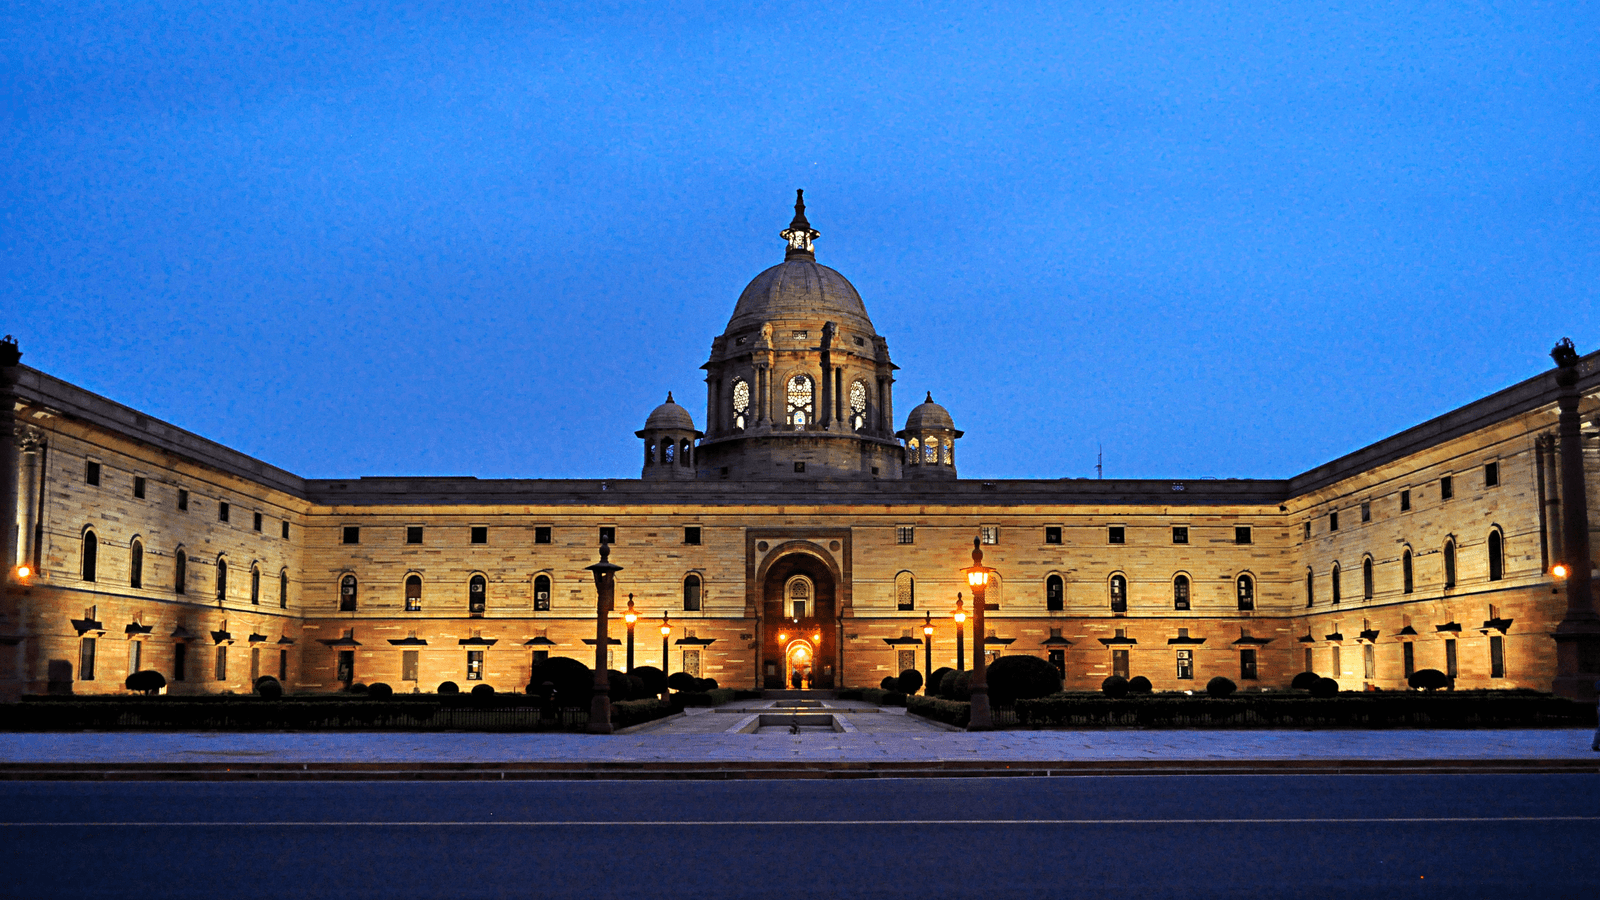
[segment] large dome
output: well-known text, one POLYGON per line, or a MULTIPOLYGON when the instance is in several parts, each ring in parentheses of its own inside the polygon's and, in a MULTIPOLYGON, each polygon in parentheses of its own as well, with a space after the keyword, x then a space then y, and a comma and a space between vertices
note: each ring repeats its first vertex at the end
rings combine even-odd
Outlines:
POLYGON ((787 319, 815 320, 817 326, 826 321, 835 321, 844 330, 876 334, 857 290, 839 273, 810 259, 795 257, 768 269, 756 276, 742 292, 727 328, 727 333, 760 327, 763 322, 787 319))

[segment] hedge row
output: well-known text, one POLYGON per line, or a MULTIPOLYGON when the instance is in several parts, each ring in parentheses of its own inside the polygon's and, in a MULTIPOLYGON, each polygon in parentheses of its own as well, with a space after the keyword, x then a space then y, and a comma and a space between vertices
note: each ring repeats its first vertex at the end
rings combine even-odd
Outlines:
POLYGON ((733 701, 737 692, 733 689, 723 688, 718 688, 707 691, 693 692, 678 692, 670 695, 672 705, 679 711, 686 707, 714 707, 733 701))
POLYGON ((639 699, 612 703, 611 712, 613 727, 619 729, 666 717, 675 713, 672 704, 657 698, 639 699))
POLYGON ((111 730, 311 730, 334 729, 520 731, 574 729, 587 724, 587 709, 550 710, 550 718, 525 696, 517 706, 498 700, 511 695, 495 695, 454 702, 403 700, 363 700, 302 702, 298 700, 265 701, 253 698, 234 698, 234 702, 168 700, 133 704, 120 699, 0 705, 0 731, 111 730))
POLYGON ((1085 694, 1061 695, 1016 702, 1015 709, 1020 724, 1034 726, 1249 727, 1339 726, 1375 728, 1399 726, 1432 727, 1595 727, 1595 705, 1532 692, 1463 692, 1451 694, 1384 693, 1346 693, 1325 700, 1297 694, 1235 695, 1229 698, 1165 695, 1120 699, 1085 694))
POLYGON ((966 728, 970 717, 970 703, 962 701, 955 701, 923 696, 910 696, 905 700, 908 712, 958 727, 966 728))
POLYGON ((894 691, 877 688, 867 688, 859 691, 861 701, 883 706, 907 706, 908 695, 899 691, 894 691))

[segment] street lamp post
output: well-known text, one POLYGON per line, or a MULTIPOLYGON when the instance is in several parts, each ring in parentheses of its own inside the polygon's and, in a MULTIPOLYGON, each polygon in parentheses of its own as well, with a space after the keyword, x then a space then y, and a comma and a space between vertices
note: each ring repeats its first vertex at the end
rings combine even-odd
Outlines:
POLYGON ((594 683, 589 722, 587 728, 588 733, 609 734, 613 732, 609 694, 610 688, 607 663, 608 647, 607 627, 609 614, 614 606, 614 574, 624 568, 609 561, 609 544, 602 542, 600 546, 600 562, 585 568, 594 573, 597 592, 596 659, 594 671, 594 683))
POLYGON ((662 671, 665 675, 670 672, 669 661, 669 647, 668 643, 672 630, 669 619, 669 613, 664 610, 662 622, 659 629, 662 637, 662 645, 663 649, 662 658, 662 671))
POLYGON ((966 620, 966 614, 963 604, 962 595, 958 592, 957 601, 953 616, 956 627, 956 672, 964 672, 964 624, 966 620))
POLYGON ((990 730, 993 726, 986 680, 986 660, 984 650, 985 631, 984 627, 985 593, 990 574, 993 570, 983 565, 980 539, 974 537, 972 555, 973 565, 965 570, 968 583, 974 592, 974 666, 970 680, 971 692, 969 731, 990 730))
POLYGON ((625 672, 631 674, 634 668, 635 626, 638 618, 632 594, 630 593, 627 607, 624 617, 627 629, 626 660, 625 672))
POLYGON ((932 638, 934 630, 931 620, 931 611, 925 611, 925 620, 923 628, 925 652, 925 669, 924 690, 926 695, 928 688, 931 684, 931 676, 932 638))

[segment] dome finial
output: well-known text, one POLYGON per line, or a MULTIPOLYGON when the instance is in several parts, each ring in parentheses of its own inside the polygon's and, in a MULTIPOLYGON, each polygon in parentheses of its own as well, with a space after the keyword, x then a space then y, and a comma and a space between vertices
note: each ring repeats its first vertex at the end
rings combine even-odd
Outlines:
POLYGON ((672 391, 671 393, 670 389, 666 397, 666 403, 673 403, 675 402, 673 398, 672 391))
POLYGON ((931 391, 928 391, 926 397, 925 402, 929 403, 933 403, 931 396, 931 391))
POLYGON ((797 189, 797 197, 794 208, 795 215, 787 229, 779 234, 789 243, 785 259, 801 256, 814 259, 813 242, 821 234, 812 229, 805 215, 805 206, 803 200, 803 189, 797 189))

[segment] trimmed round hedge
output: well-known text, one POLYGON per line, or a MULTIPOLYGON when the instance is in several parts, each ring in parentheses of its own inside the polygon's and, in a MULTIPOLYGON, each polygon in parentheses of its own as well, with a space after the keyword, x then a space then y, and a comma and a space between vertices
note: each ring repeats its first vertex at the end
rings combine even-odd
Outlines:
POLYGON ((898 691, 898 678, 895 676, 885 676, 880 682, 880 689, 887 691, 898 691))
POLYGON ((942 667, 934 670, 928 678, 926 688, 927 696, 940 696, 944 678, 954 673, 955 670, 949 667, 942 667))
POLYGON ((1442 671, 1435 669, 1422 669, 1414 672, 1408 679, 1408 684, 1412 689, 1432 691, 1450 687, 1451 679, 1442 671))
POLYGON ((668 690, 668 679, 666 673, 660 669, 652 666, 636 666, 630 674, 641 680, 644 696, 654 696, 664 693, 668 690))
POLYGON ((1103 680, 1101 687, 1102 692, 1109 698, 1118 699, 1126 696, 1129 690, 1129 684, 1128 680, 1118 675, 1112 675, 1103 680))
POLYGON ((1216 676, 1209 680, 1206 686, 1206 692, 1210 697, 1225 698, 1230 696, 1237 691, 1237 685, 1231 680, 1222 676, 1216 676))
POLYGON ((455 695, 460 693, 459 685, 452 681, 445 681, 440 684, 437 689, 437 693, 441 695, 455 695))
POLYGON ((471 690, 471 695, 481 697, 493 695, 496 691, 491 685, 481 683, 474 686, 471 690))
POLYGON ((167 684, 165 677, 159 671, 149 670, 141 670, 130 674, 125 681, 125 689, 149 695, 154 695, 167 684))
POLYGON ((697 677, 681 671, 670 674, 667 680, 668 685, 671 690, 677 692, 691 692, 696 690, 697 677))
POLYGON ((368 690, 368 696, 375 699, 386 699, 392 697, 393 693, 392 687, 385 683, 379 682, 371 685, 368 690))
POLYGON ((1144 676, 1135 676, 1128 680, 1128 690, 1130 693, 1145 694, 1150 694, 1153 690, 1153 686, 1149 679, 1144 676))
POLYGON ((909 695, 916 694, 923 686, 923 675, 915 669, 908 669, 901 672, 897 680, 897 691, 909 695))
POLYGON ((1311 690, 1314 686, 1322 678, 1315 673, 1310 671, 1305 671, 1295 675, 1291 682, 1290 688, 1300 690, 1311 690))
POLYGON ((284 692, 282 685, 277 679, 271 676, 262 676, 256 680, 254 687, 257 694, 264 699, 271 700, 281 699, 284 692))
POLYGON ((1310 689, 1311 696, 1318 698, 1325 699, 1335 697, 1339 692, 1339 687, 1338 682, 1331 678, 1321 677, 1310 689))
POLYGON ((987 670, 987 679, 991 701, 997 706, 1010 707, 1019 699, 1033 699, 1060 692, 1062 685, 1060 675, 1048 661, 1040 657, 1023 654, 999 656, 987 670))
POLYGON ((579 660, 566 657, 549 657, 531 668, 529 683, 536 693, 542 693, 544 682, 550 682, 555 690, 555 701, 559 706, 582 707, 588 704, 593 692, 594 678, 592 670, 579 660))
POLYGON ((940 696, 945 699, 965 702, 971 700, 970 675, 970 670, 966 670, 949 674, 941 681, 940 696))

